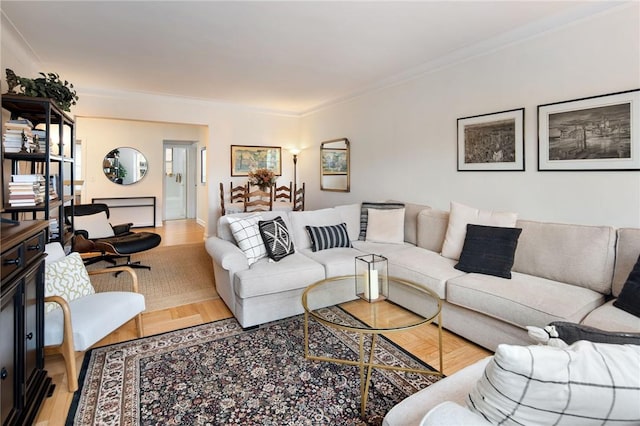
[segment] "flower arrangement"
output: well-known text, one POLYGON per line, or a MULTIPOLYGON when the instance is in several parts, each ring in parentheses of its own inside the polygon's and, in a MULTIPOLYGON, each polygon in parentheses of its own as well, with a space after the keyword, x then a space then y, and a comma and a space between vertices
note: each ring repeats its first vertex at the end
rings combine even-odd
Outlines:
POLYGON ((248 172, 248 180, 250 184, 258 186, 263 189, 274 184, 276 182, 276 178, 275 174, 271 170, 264 168, 260 168, 248 172))

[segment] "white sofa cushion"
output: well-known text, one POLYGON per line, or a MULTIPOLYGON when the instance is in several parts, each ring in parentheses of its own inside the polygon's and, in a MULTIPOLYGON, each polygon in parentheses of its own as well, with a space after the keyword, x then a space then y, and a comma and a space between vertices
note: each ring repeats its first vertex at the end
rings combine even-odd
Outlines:
POLYGON ((450 426, 454 425, 475 426, 488 426, 493 425, 479 415, 456 403, 449 401, 445 401, 435 407, 426 414, 420 422, 419 426, 450 426))
POLYGON ((579 341, 564 349, 550 346, 525 346, 499 345, 491 362, 487 366, 484 374, 470 393, 467 405, 470 409, 494 424, 515 424, 538 425, 565 424, 600 425, 609 422, 616 424, 640 423, 640 345, 617 345, 579 341))
POLYGON ((636 333, 640 333, 640 318, 618 308, 613 305, 614 299, 598 307, 592 311, 582 320, 582 324, 608 331, 615 331, 636 333))
POLYGON ((485 225, 503 227, 514 227, 517 219, 517 214, 508 212, 497 212, 475 208, 456 202, 451 202, 449 220, 444 242, 442 248, 442 255, 448 258, 458 260, 463 247, 466 234, 466 228, 467 224, 485 225))
POLYGON ((516 225, 522 232, 519 239, 512 270, 513 271, 588 288, 603 294, 610 294, 615 254, 615 246, 616 234, 614 228, 607 226, 595 226, 549 223, 533 221, 519 220, 516 225))
POLYGON ((366 241, 396 244, 404 244, 404 230, 405 208, 399 209, 368 209, 368 218, 366 236, 366 241))
MULTIPOLYGON (((289 217, 291 224, 290 231, 293 233, 296 250, 299 250, 311 248, 311 241, 305 226, 325 226, 336 225, 344 222, 339 211, 334 208, 328 208, 314 211, 294 211, 289 213, 289 217)), ((350 225, 347 222, 347 227, 350 225)))
POLYGON ((447 301, 452 304, 464 307, 523 328, 529 325, 543 327, 552 321, 564 321, 579 322, 591 311, 604 303, 604 296, 592 290, 546 279, 514 272, 511 279, 501 278, 474 273, 449 279, 447 283, 447 301))

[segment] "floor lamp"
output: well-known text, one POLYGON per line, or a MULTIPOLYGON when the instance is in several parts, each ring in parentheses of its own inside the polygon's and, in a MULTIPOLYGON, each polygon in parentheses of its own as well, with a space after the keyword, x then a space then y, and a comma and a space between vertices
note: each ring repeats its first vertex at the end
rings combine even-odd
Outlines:
POLYGON ((297 157, 300 151, 301 150, 295 149, 293 149, 289 151, 293 154, 294 174, 294 189, 297 185, 297 157))

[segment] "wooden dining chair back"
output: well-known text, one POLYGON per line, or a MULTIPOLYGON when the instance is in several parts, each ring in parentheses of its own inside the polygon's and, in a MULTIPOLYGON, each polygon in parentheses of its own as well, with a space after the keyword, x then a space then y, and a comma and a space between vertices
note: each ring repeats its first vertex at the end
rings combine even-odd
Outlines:
POLYGON ((221 216, 224 216, 225 214, 225 199, 224 186, 222 182, 220 182, 219 185, 220 206, 221 210, 221 216))
POLYGON ((271 211, 273 208, 273 200, 272 187, 270 187, 266 190, 262 190, 258 188, 251 190, 247 183, 247 188, 244 200, 244 212, 261 211, 271 211))
POLYGON ((274 202, 292 202, 292 198, 293 188, 291 181, 288 186, 284 185, 276 187, 274 193, 274 202))
POLYGON ((232 182, 230 182, 230 203, 240 203, 244 202, 246 193, 247 193, 248 187, 247 185, 238 185, 234 187, 232 182))
POLYGON ((293 203, 293 211, 304 211, 305 199, 305 183, 303 182, 302 186, 299 188, 295 187, 293 198, 294 198, 293 203))

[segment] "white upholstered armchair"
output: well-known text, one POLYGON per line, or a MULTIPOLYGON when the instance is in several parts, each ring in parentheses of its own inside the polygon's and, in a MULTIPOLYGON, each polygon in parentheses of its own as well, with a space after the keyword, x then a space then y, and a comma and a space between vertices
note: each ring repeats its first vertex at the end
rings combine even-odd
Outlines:
POLYGON ((65 363, 69 392, 75 392, 78 387, 78 378, 76 364, 77 353, 85 351, 107 335, 135 317, 139 337, 144 336, 141 315, 145 308, 144 296, 138 293, 138 279, 134 270, 125 266, 106 269, 87 271, 78 253, 72 253, 66 257, 61 245, 57 243, 47 244, 46 251, 48 255, 45 261, 45 321, 44 342, 46 351, 62 353, 65 363), (113 291, 96 293, 89 279, 89 275, 105 273, 113 273, 119 271, 126 272, 131 276, 131 287, 125 291, 113 291))

